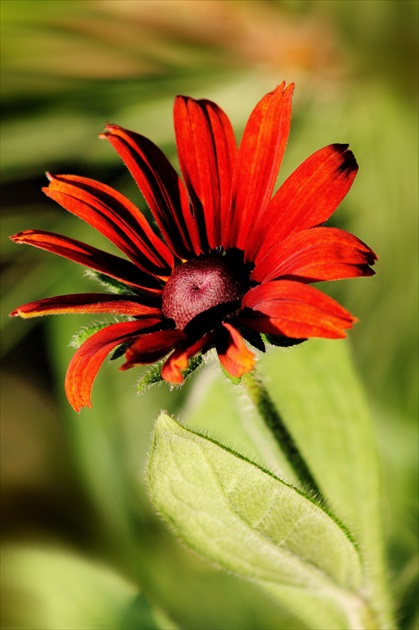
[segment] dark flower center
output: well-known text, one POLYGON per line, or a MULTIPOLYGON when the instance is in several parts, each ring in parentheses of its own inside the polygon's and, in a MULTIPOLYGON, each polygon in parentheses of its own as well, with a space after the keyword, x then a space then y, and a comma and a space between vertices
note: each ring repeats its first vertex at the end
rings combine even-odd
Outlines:
POLYGON ((249 275, 242 261, 233 255, 223 255, 214 253, 203 255, 182 264, 174 270, 163 291, 162 300, 162 310, 166 318, 173 319, 177 328, 183 330, 196 316, 207 313, 208 317, 202 316, 196 320, 208 330, 216 326, 226 316, 236 311, 244 294, 249 288, 249 275))

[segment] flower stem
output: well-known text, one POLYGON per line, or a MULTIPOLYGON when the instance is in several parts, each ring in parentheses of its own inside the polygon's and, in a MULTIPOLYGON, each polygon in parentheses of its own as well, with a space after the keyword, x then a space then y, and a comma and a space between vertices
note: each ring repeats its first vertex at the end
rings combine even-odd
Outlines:
POLYGON ((326 504, 326 502, 303 456, 275 406, 260 376, 253 372, 244 375, 241 381, 248 395, 273 435, 279 446, 305 490, 311 491, 313 493, 326 504))

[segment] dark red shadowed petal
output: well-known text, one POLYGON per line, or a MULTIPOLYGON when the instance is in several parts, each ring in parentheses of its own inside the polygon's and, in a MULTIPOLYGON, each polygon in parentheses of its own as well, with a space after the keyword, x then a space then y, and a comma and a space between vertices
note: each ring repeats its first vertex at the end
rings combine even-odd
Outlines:
POLYGON ((352 327, 357 320, 350 313, 331 298, 313 287, 302 283, 284 280, 280 280, 256 286, 244 296, 242 304, 243 308, 252 309, 253 313, 246 310, 242 312, 240 319, 245 325, 258 331, 273 335, 283 335, 298 339, 312 337, 341 338, 346 336, 344 330, 352 327))
POLYGON ((214 248, 222 244, 221 233, 222 225, 231 201, 231 191, 232 173, 237 150, 233 129, 227 116, 217 105, 207 100, 196 100, 187 97, 179 96, 175 99, 174 116, 176 139, 179 161, 197 222, 201 243, 204 248, 214 248))
POLYGON ((259 216, 263 215, 272 195, 279 169, 284 153, 289 134, 291 118, 291 102, 294 85, 290 84, 285 90, 285 82, 269 93, 261 100, 253 111, 245 128, 238 152, 232 186, 232 205, 226 225, 226 232, 223 241, 223 245, 246 250, 248 238, 259 216))
POLYGON ((66 375, 65 386, 67 397, 74 410, 78 412, 84 406, 92 407, 90 398, 93 383, 99 369, 109 352, 117 346, 136 338, 136 336, 152 326, 158 324, 159 320, 147 319, 113 324, 97 332, 85 341, 77 351, 70 362, 66 375))
POLYGON ((126 362, 119 368, 124 371, 136 365, 152 363, 162 358, 170 352, 176 344, 186 339, 186 335, 182 332, 175 329, 163 330, 149 333, 141 336, 136 341, 126 352, 126 362))
POLYGON ((372 276, 374 272, 369 265, 373 265, 376 260, 376 255, 368 246, 355 236, 341 229, 325 227, 318 227, 296 232, 274 245, 261 261, 257 263, 250 278, 260 283, 286 276, 309 282, 340 279, 361 276, 372 276))
POLYGON ((9 316, 19 316, 23 318, 28 318, 46 315, 50 315, 72 313, 83 313, 90 314, 105 313, 130 316, 138 318, 149 317, 158 318, 162 318, 161 309, 142 304, 140 298, 130 297, 97 293, 91 294, 71 294, 51 297, 32 302, 19 307, 12 312, 9 316))
POLYGON ((239 379, 244 374, 253 370, 255 363, 255 355, 247 348, 241 335, 234 327, 227 323, 223 323, 224 330, 227 332, 227 336, 216 344, 218 355, 221 363, 227 372, 232 376, 239 379))
POLYGON ((174 384, 181 384, 184 379, 182 371, 187 370, 189 359, 199 352, 206 345, 207 345, 211 337, 211 334, 207 334, 197 341, 191 344, 186 346, 183 344, 173 352, 163 365, 161 373, 163 379, 167 382, 174 384))
POLYGON ((99 231, 112 242, 137 265, 146 272, 161 276, 169 276, 174 263, 172 254, 163 242, 157 237, 140 211, 127 198, 108 186, 94 180, 82 177, 66 175, 53 176, 48 174, 51 181, 48 187, 43 189, 46 195, 55 200, 67 210, 85 221, 99 231))
POLYGON ((262 258, 278 241, 283 239, 293 232, 316 226, 324 222, 331 216, 350 189, 359 167, 352 152, 348 149, 348 145, 335 144, 326 147, 316 152, 303 162, 285 181, 274 196, 260 224, 258 231, 253 233, 249 248, 252 253, 252 261, 259 262, 262 258))
POLYGON ((108 139, 128 168, 141 191, 155 218, 166 242, 174 253, 181 258, 190 258, 192 253, 199 254, 201 250, 195 221, 190 211, 186 190, 173 167, 159 148, 145 137, 112 124, 108 124, 102 137, 108 139))
POLYGON ((124 283, 151 293, 161 292, 162 288, 161 282, 150 274, 146 273, 129 261, 98 249, 74 239, 45 231, 37 230, 27 230, 10 237, 15 243, 31 245, 63 257, 116 279, 124 283))

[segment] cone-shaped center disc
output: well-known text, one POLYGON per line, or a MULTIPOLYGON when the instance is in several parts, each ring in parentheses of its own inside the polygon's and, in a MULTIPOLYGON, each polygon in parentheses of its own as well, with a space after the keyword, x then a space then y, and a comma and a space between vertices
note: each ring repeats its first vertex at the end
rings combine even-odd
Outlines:
POLYGON ((249 288, 248 274, 241 262, 235 263, 227 257, 217 254, 210 254, 200 256, 178 266, 169 279, 163 291, 162 300, 162 307, 165 317, 173 319, 177 328, 183 330, 192 319, 210 309, 222 305, 237 303, 249 288))

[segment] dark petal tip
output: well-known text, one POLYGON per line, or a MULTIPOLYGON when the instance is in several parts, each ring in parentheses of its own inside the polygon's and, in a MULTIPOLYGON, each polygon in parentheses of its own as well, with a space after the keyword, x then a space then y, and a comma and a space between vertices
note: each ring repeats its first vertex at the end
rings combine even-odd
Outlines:
POLYGON ((348 143, 335 143, 331 145, 333 149, 337 152, 342 154, 348 149, 349 145, 348 143))
POLYGON ((342 157, 342 163, 338 166, 337 171, 343 173, 350 174, 350 173, 358 170, 358 165, 354 155, 352 151, 348 149, 349 144, 336 144, 332 146, 340 153, 342 157))

